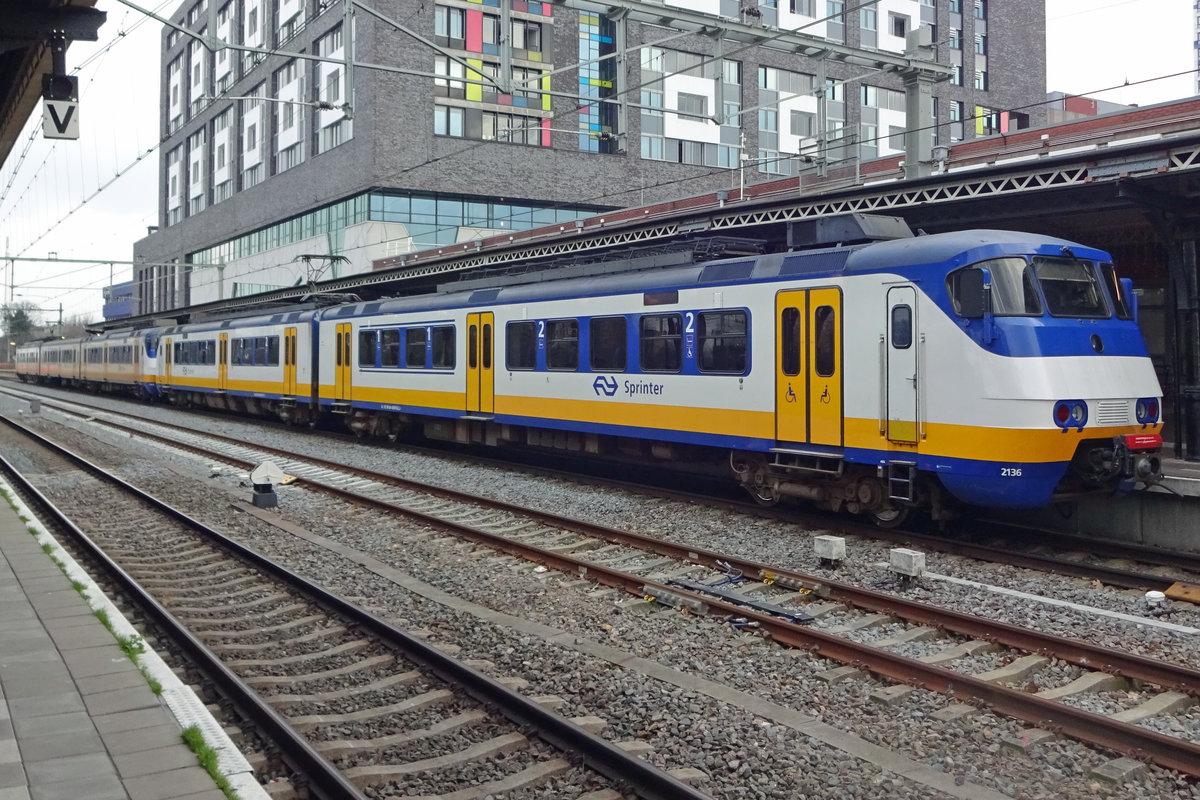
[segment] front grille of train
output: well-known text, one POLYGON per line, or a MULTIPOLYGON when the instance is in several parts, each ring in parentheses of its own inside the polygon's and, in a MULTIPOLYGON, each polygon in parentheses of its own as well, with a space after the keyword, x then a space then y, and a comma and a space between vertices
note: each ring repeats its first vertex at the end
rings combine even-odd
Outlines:
POLYGON ((1096 422, 1100 425, 1124 425, 1131 423, 1130 402, 1126 400, 1098 401, 1096 412, 1096 422))

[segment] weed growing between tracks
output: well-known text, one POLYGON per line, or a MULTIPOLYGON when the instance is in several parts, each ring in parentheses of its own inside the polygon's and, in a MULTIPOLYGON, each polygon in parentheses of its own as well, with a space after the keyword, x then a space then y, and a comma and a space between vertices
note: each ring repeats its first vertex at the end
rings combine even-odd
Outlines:
POLYGON ((206 742, 198 726, 193 725, 182 731, 182 739, 196 756, 199 764, 204 768, 228 800, 238 800, 238 795, 226 777, 219 772, 218 765, 218 755, 206 742))

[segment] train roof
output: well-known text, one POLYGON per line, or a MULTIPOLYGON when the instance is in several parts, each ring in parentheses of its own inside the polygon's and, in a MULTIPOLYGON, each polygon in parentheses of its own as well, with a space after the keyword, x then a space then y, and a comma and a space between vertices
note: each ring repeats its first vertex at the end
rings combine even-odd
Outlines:
POLYGON ((1064 247, 1069 247, 1077 256, 1101 260, 1110 258, 1106 253, 1069 240, 1043 235, 1001 230, 968 230, 878 242, 856 250, 846 263, 846 271, 860 272, 883 271, 899 266, 910 267, 931 264, 940 264, 952 268, 985 259, 1017 254, 1060 255, 1064 247))

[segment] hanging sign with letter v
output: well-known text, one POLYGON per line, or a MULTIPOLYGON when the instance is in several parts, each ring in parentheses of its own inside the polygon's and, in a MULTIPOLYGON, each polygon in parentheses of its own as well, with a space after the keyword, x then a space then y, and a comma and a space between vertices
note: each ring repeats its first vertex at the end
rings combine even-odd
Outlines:
POLYGON ((43 128, 44 138, 55 139, 79 139, 79 125, 78 102, 73 100, 58 100, 44 99, 43 128))

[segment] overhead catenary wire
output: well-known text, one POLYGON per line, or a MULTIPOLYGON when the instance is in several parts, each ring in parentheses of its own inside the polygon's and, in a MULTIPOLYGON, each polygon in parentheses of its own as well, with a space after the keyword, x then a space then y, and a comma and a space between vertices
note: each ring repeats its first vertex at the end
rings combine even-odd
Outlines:
MULTIPOLYGON (((717 174, 728 174, 732 168, 724 167, 701 167, 702 170, 694 174, 665 181, 656 182, 652 187, 645 187, 658 189, 675 185, 681 185, 704 179, 705 177, 717 174)), ((504 143, 493 140, 478 142, 456 151, 452 154, 449 154, 427 160, 418 165, 414 165, 398 172, 397 176, 430 166, 444 159, 453 157, 475 147, 488 146, 493 146, 504 143)), ((590 203, 601 203, 606 199, 623 195, 627 195, 630 191, 637 191, 636 188, 629 189, 615 190, 596 195, 588 199, 581 199, 569 204, 564 202, 551 205, 550 208, 560 208, 567 205, 590 203)), ((773 165, 788 160, 799 158, 804 158, 806 154, 803 153, 799 154, 780 154, 777 158, 765 159, 753 159, 751 163, 758 165, 773 165)), ((66 214, 59 217, 58 221, 53 224, 50 229, 52 230, 89 202, 95 198, 101 190, 99 189, 91 195, 85 198, 84 201, 77 206, 71 208, 66 214)), ((1139 81, 1128 85, 1136 85, 1136 83, 1145 83, 1161 79, 1167 77, 1174 77, 1181 74, 1188 74, 1186 73, 1175 73, 1171 75, 1139 81)), ((159 146, 156 143, 155 146, 139 154, 134 163, 135 164, 159 146)), ((582 102, 579 107, 583 108, 596 102, 603 102, 585 98, 580 98, 582 102)), ((882 136, 877 136, 873 139, 861 140, 860 143, 864 144, 881 141, 888 137, 882 136)), ((51 231, 47 230, 34 241, 21 252, 26 251, 35 244, 42 239, 51 231)), ((851 8, 842 13, 851 13, 855 10, 864 6, 873 4, 869 2, 851 8)), ((978 118, 973 115, 965 117, 962 121, 964 125, 978 118)), ((1032 108, 1043 103, 1032 103, 1020 108, 1023 109, 1032 108)), ((134 28, 146 21, 149 17, 143 17, 133 26, 134 28)), ((740 50, 736 50, 731 53, 723 54, 727 56, 735 54, 740 50)), ((123 170, 118 170, 117 174, 114 179, 122 174, 123 170)), ((159 8, 166 6, 170 1, 160 4, 159 8)), ((278 264, 274 267, 268 267, 263 269, 278 268, 278 264)), ((55 200, 62 200, 56 194, 55 200)), ((1108 90, 1098 90, 1092 94, 1108 90)), ((750 113, 744 110, 738 113, 750 113)), ((60 209, 55 213, 62 213, 60 209)), ((1196 70, 1191 70, 1187 72, 1193 72, 1196 70)), ((1010 110, 1020 110, 1018 109, 1007 109, 1010 110)), ((1111 88, 1120 88, 1118 87, 1108 87, 1111 88)), ((113 182, 111 181, 106 186, 113 182)))

